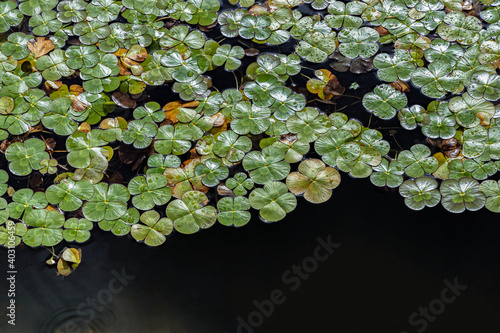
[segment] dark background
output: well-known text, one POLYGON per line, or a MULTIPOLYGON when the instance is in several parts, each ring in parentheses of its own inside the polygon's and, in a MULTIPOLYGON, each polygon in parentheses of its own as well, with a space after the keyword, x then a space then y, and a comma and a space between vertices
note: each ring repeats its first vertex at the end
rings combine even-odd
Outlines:
MULTIPOLYGON (((91 332, 90 327, 99 332, 237 332, 237 317, 247 318, 256 309, 252 302, 269 299, 271 291, 281 288, 286 299, 254 332, 417 332, 423 325, 411 326, 407 320, 411 314, 438 298, 445 287, 444 279, 451 281, 456 277, 467 289, 427 326, 425 332, 498 332, 498 309, 500 305, 499 217, 483 211, 453 215, 438 207, 417 212, 407 209, 398 193, 381 191, 368 184, 368 180, 356 180, 345 176, 330 201, 321 205, 313 205, 300 198, 297 209, 280 222, 267 224, 255 218, 246 226, 236 229, 218 225, 190 236, 174 233, 160 248, 149 248, 126 237, 119 238, 96 229, 90 243, 83 245, 83 264, 72 274, 65 278, 56 276, 55 269, 43 263, 51 255, 43 249, 17 248, 17 324, 15 329, 7 328, 5 316, 0 325, 0 332, 91 332), (304 281, 296 291, 289 290, 292 284, 282 281, 283 273, 312 255, 320 237, 326 240, 328 235, 341 246, 304 281), (85 323, 76 312, 76 308, 89 297, 96 297, 113 277, 112 270, 121 271, 136 277, 101 311, 97 311, 94 322, 85 323), (79 329, 65 330, 61 328, 71 319, 79 329)), ((2 296, 2 309, 6 303, 2 296)))

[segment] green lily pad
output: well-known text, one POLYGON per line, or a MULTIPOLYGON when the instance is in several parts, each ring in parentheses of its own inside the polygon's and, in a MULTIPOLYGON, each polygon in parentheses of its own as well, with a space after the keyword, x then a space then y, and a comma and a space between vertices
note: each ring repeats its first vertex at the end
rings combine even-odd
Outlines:
POLYGON ((252 191, 249 197, 249 201, 252 208, 259 210, 260 217, 267 222, 275 222, 283 219, 286 215, 288 213, 294 210, 297 204, 296 197, 288 191, 287 187, 284 183, 276 181, 270 181, 265 184, 263 188, 258 188, 252 191))

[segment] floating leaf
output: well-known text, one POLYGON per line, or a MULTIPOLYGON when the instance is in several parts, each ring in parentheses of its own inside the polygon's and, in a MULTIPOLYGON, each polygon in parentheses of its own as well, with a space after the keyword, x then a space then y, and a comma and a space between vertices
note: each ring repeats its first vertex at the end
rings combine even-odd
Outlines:
POLYGON ((396 114, 398 109, 401 109, 405 107, 407 103, 407 97, 402 93, 398 91, 394 88, 386 84, 376 86, 373 92, 366 94, 363 98, 363 105, 368 111, 373 112, 373 114, 382 119, 389 119, 393 118, 396 114))
POLYGON ((204 193, 196 191, 188 191, 182 195, 182 200, 178 199, 171 202, 166 209, 166 213, 169 218, 173 220, 174 228, 178 231, 185 234, 191 234, 196 232, 200 229, 205 229, 213 225, 217 218, 217 213, 214 207, 210 206, 206 206, 208 199, 204 193))
POLYGON ((37 210, 33 210, 27 214, 24 221, 27 225, 32 227, 24 235, 22 239, 25 244, 32 247, 36 247, 41 245, 48 246, 55 246, 63 240, 63 231, 61 228, 65 222, 64 215, 57 211, 37 210))
POLYGON ((260 151, 253 151, 248 153, 243 160, 243 167, 250 172, 250 176, 255 183, 260 184, 265 184, 273 180, 282 180, 290 173, 290 165, 284 160, 285 154, 281 149, 274 147, 267 147, 260 151))
POLYGON ((64 224, 63 237, 66 241, 70 242, 75 241, 79 243, 82 243, 86 241, 90 238, 90 231, 93 227, 93 223, 86 219, 70 218, 64 224))
POLYGON ((141 214, 140 221, 144 224, 134 224, 131 228, 131 234, 133 238, 139 241, 144 241, 145 244, 149 246, 158 246, 164 243, 166 239, 165 235, 167 235, 171 233, 173 229, 173 225, 172 221, 168 218, 160 218, 159 212, 153 211, 148 211, 141 214))
POLYGON ((251 218, 251 214, 247 211, 250 209, 250 205, 249 201, 246 197, 238 196, 234 198, 228 197, 223 198, 217 202, 217 208, 219 211, 217 218, 220 223, 227 226, 233 226, 240 227, 247 224, 251 218))
POLYGON ((252 191, 249 197, 249 201, 252 208, 259 210, 259 213, 262 219, 268 222, 275 222, 284 218, 286 214, 294 210, 297 204, 296 198, 292 193, 288 192, 287 186, 284 183, 276 181, 266 182, 263 188, 258 188, 252 191))
POLYGON ((441 183, 440 190, 442 197, 441 203, 445 209, 453 213, 460 213, 466 210, 476 211, 482 208, 486 201, 485 195, 479 191, 480 187, 479 183, 475 180, 469 177, 465 177, 458 180, 450 179, 445 180, 441 183))
POLYGON ((104 183, 99 183, 94 185, 94 194, 83 206, 82 211, 86 219, 97 222, 103 219, 110 220, 114 220, 119 218, 125 214, 127 209, 127 204, 125 203, 129 200, 130 196, 129 192, 125 186, 118 184, 114 184, 108 185, 104 183))
POLYGON ((410 208, 414 210, 420 210, 427 206, 428 207, 433 207, 437 205, 440 201, 441 197, 436 180, 428 177, 420 177, 413 180, 407 180, 401 184, 399 191, 401 195, 405 198, 405 204, 410 208))
POLYGON ((336 169, 330 167, 326 167, 322 161, 317 159, 309 159, 300 163, 298 168, 299 172, 293 172, 288 175, 286 179, 286 184, 289 190, 296 195, 303 194, 306 200, 313 203, 320 203, 325 202, 330 198, 332 194, 331 190, 337 187, 340 182, 340 175, 336 169))
POLYGON ((131 195, 133 195, 132 200, 132 204, 137 208, 141 210, 148 210, 154 208, 154 206, 161 206, 166 204, 170 199, 172 195, 172 191, 167 186, 167 179, 161 174, 156 173, 145 176, 136 176, 128 183, 128 189, 131 195))

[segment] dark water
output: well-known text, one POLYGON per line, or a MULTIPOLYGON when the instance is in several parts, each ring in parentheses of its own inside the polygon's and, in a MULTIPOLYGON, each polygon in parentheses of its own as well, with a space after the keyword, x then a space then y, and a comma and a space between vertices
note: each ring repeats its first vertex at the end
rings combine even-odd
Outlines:
MULTIPOLYGON (((191 236, 173 234, 163 246, 154 249, 141 245, 126 237, 120 238, 95 229, 91 243, 83 245, 83 264, 67 278, 57 277, 53 268, 48 268, 44 262, 49 256, 45 250, 17 249, 17 327, 7 327, 4 315, 0 327, 0 332, 145 332, 237 332, 237 317, 247 318, 256 308, 253 302, 268 300, 272 291, 278 289, 284 292, 273 312, 254 332, 416 332, 423 325, 411 326, 408 322, 409 315, 441 297, 445 278, 452 282, 455 277, 468 288, 427 325, 426 332, 498 332, 497 310, 500 304, 499 216, 484 212, 452 215, 439 208, 410 213, 397 193, 378 192, 364 180, 356 180, 345 177, 329 203, 313 206, 300 198, 298 208, 281 222, 266 224, 254 218, 247 226, 237 229, 218 225, 191 236), (284 281, 282 276, 288 270, 314 254, 318 236, 327 241, 329 234, 332 241, 341 245, 306 278, 295 291, 290 290, 298 284, 288 279, 298 276, 290 273, 284 281), (112 301, 102 308, 92 309, 90 297, 108 301, 109 282, 114 278, 113 270, 122 273, 122 269, 134 279, 126 281, 123 290, 112 295, 112 301), (64 330, 68 322, 75 324, 64 330), (96 318, 88 323, 92 313, 96 318)), ((116 282, 113 287, 118 290, 122 285, 116 282)), ((8 288, 3 282, 1 294, 8 288)), ((2 308, 6 306, 3 295, 2 308)))

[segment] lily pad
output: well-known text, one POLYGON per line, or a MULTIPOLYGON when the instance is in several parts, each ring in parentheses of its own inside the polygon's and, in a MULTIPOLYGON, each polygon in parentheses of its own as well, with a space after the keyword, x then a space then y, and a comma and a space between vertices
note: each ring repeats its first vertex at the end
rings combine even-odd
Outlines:
POLYGON ((174 228, 178 231, 184 234, 191 234, 203 229, 210 227, 214 224, 217 218, 217 213, 214 207, 210 206, 206 206, 208 199, 204 193, 196 191, 189 191, 183 194, 182 199, 178 199, 173 201, 167 206, 166 213, 169 218, 173 220, 174 228))
POLYGON ((298 172, 293 172, 288 175, 286 179, 286 184, 289 190, 296 195, 303 195, 306 200, 313 203, 320 203, 325 202, 333 195, 331 190, 336 188, 340 183, 340 175, 336 169, 331 167, 327 167, 321 160, 315 159, 309 159, 300 163, 298 167, 298 172))
POLYGON ((266 182, 263 188, 258 188, 252 191, 249 197, 249 201, 252 208, 259 210, 259 213, 262 219, 267 222, 275 222, 283 219, 286 215, 288 213, 294 210, 297 204, 296 197, 288 191, 287 187, 284 183, 276 181, 266 182))
POLYGON ((155 211, 148 211, 141 214, 140 221, 144 224, 134 224, 131 228, 131 234, 133 238, 139 241, 144 241, 145 244, 149 246, 158 246, 162 244, 166 241, 166 236, 172 232, 173 228, 172 220, 166 217, 160 218, 160 214, 155 211))

